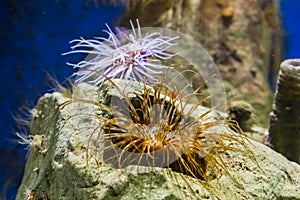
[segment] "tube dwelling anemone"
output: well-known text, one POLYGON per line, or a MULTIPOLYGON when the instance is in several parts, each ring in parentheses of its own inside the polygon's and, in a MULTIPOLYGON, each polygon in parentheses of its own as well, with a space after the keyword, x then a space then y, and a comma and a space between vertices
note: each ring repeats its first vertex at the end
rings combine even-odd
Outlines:
MULTIPOLYGON (((118 106, 113 109, 109 109, 110 117, 103 122, 100 128, 104 131, 103 135, 105 139, 105 146, 101 151, 103 162, 111 165, 116 168, 122 168, 132 165, 167 168, 173 171, 182 173, 202 180, 209 181, 209 177, 206 173, 206 169, 207 163, 215 169, 221 172, 229 173, 220 155, 220 152, 229 151, 239 151, 249 155, 252 159, 252 155, 245 143, 246 137, 236 123, 232 121, 221 119, 215 115, 211 109, 207 109, 203 112, 199 113, 199 107, 202 103, 200 99, 198 104, 189 104, 189 99, 198 94, 196 92, 188 98, 183 99, 178 96, 177 97, 164 95, 167 89, 159 84, 154 89, 144 85, 142 93, 134 92, 123 93, 119 88, 122 97, 118 101, 118 106), (233 141, 241 145, 244 149, 230 147, 226 144, 231 141, 233 141)), ((115 83, 111 80, 114 87, 119 87, 115 83)), ((108 104, 109 108, 113 106, 108 104)), ((118 81, 118 85, 122 83, 118 81)))
POLYGON ((66 63, 74 68, 78 68, 79 70, 73 74, 76 83, 84 82, 86 81, 96 86, 102 83, 106 78, 117 78, 138 81, 145 81, 151 83, 158 80, 154 77, 162 74, 164 70, 168 68, 167 66, 160 64, 160 60, 166 60, 173 57, 175 55, 167 52, 169 47, 175 44, 177 37, 171 37, 165 36, 158 32, 148 33, 143 36, 138 20, 136 20, 137 28, 134 27, 134 26, 131 20, 130 23, 133 31, 125 31, 116 35, 106 23, 107 30, 103 31, 108 34, 108 38, 100 37, 96 37, 93 39, 84 39, 83 37, 70 41, 70 43, 76 43, 71 47, 72 51, 61 54, 64 55, 78 53, 88 54, 86 60, 81 61, 76 64, 66 63))
MULTIPOLYGON (((233 121, 226 120, 210 109, 201 107, 203 99, 199 99, 197 104, 189 102, 199 97, 197 91, 183 98, 179 95, 164 95, 166 94, 186 92, 159 84, 154 87, 148 86, 144 83, 118 79, 108 79, 99 88, 99 95, 106 94, 105 98, 100 101, 76 98, 75 96, 60 107, 61 109, 70 104, 77 103, 90 104, 95 106, 95 113, 80 113, 75 116, 71 116, 66 122, 72 117, 88 116, 98 121, 98 126, 82 127, 77 130, 88 132, 89 143, 87 146, 87 164, 92 160, 96 160, 100 167, 104 164, 117 168, 124 168, 130 165, 143 166, 153 168, 158 167, 163 168, 167 168, 170 173, 177 172, 184 174, 203 181, 201 184, 209 184, 209 181, 218 177, 225 173, 230 176, 228 167, 223 160, 222 155, 226 152, 241 152, 250 157, 255 163, 255 158, 252 153, 248 148, 246 144, 248 140, 239 127, 238 124, 233 121), (228 144, 233 142, 238 144, 237 148, 228 144), (91 138, 97 138, 96 141, 91 138), (208 166, 210 170, 207 172, 208 166)), ((232 181, 238 185, 238 181, 232 177, 232 181)))

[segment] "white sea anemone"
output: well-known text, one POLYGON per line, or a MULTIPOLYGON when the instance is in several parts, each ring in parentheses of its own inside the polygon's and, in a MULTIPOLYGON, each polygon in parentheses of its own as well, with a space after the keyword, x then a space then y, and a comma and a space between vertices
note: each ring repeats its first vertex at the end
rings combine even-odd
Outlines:
POLYGON ((175 54, 167 52, 168 48, 173 45, 177 45, 173 42, 179 37, 171 37, 165 36, 158 32, 150 33, 146 33, 144 37, 137 19, 137 28, 136 30, 131 20, 130 23, 133 30, 123 32, 117 35, 113 32, 106 23, 107 29, 103 31, 108 34, 108 38, 98 37, 94 37, 94 39, 84 39, 83 37, 70 41, 70 43, 77 43, 71 47, 72 51, 62 54, 81 53, 88 54, 86 59, 75 64, 67 63, 69 65, 79 69, 79 70, 72 75, 76 77, 75 82, 88 82, 94 85, 99 85, 107 78, 116 78, 133 80, 138 81, 145 81, 146 83, 150 83, 156 81, 155 75, 162 74, 164 70, 170 67, 161 64, 160 60, 172 58, 175 54))

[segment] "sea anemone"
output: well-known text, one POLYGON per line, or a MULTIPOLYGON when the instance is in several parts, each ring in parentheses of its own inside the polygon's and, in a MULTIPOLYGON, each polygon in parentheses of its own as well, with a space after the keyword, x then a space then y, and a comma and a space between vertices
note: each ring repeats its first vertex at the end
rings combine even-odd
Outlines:
MULTIPOLYGON (((101 96, 106 95, 102 100, 98 101, 77 98, 73 98, 61 106, 61 109, 70 104, 77 103, 90 104, 96 107, 95 113, 85 113, 82 110, 78 115, 70 117, 88 116, 95 119, 98 125, 88 127, 82 126, 77 131, 84 131, 88 133, 89 143, 87 149, 87 164, 92 160, 97 160, 97 163, 104 163, 116 168, 123 168, 131 165, 166 168, 174 172, 178 172, 202 180, 206 183, 223 173, 229 173, 228 168, 224 163, 222 156, 223 152, 238 151, 248 155, 255 163, 255 159, 246 145, 246 141, 248 140, 236 122, 224 119, 224 118, 210 109, 201 107, 202 101, 206 98, 200 98, 196 90, 194 94, 190 94, 184 98, 179 95, 173 95, 174 91, 178 93, 184 92, 157 84, 155 88, 148 86, 144 83, 117 79, 109 79, 109 81, 102 84, 99 91, 101 96), (193 99, 198 97, 198 103, 188 103, 193 99), (232 142, 237 143, 239 147, 228 146, 232 142), (207 166, 214 171, 214 175, 211 174, 212 170, 207 173, 207 166)), ((238 184, 237 180, 233 179, 232 180, 238 184)))
MULTIPOLYGON (((184 102, 180 96, 169 96, 163 95, 167 88, 158 86, 153 89, 144 85, 143 93, 134 92, 122 93, 123 99, 121 99, 118 107, 111 109, 110 104, 107 111, 111 113, 110 117, 104 120, 100 128, 104 131, 105 145, 101 151, 103 162, 111 165, 117 168, 122 168, 131 165, 154 167, 164 167, 199 179, 208 181, 209 177, 206 173, 206 163, 221 171, 229 172, 224 164, 219 152, 228 151, 240 151, 247 154, 252 158, 251 154, 245 144, 246 139, 241 130, 235 122, 216 117, 211 109, 205 109, 207 110, 199 114, 199 107, 201 100, 196 104, 189 104, 187 97, 184 102), (229 141, 233 141, 241 145, 243 149, 226 146, 229 141)), ((98 106, 105 110, 102 104, 98 106)), ((117 85, 112 82, 117 88, 117 85)))
POLYGON ((116 78, 139 81, 144 81, 148 83, 152 83, 156 81, 155 75, 159 75, 163 73, 163 70, 169 68, 162 64, 160 60, 164 60, 172 58, 174 54, 167 52, 168 48, 173 45, 177 37, 171 37, 165 36, 158 32, 150 33, 146 33, 143 37, 138 19, 136 20, 137 24, 136 30, 131 20, 130 23, 133 30, 124 32, 116 35, 106 23, 107 29, 103 31, 108 34, 108 38, 96 37, 93 39, 84 39, 83 37, 70 41, 70 43, 77 43, 71 47, 72 51, 62 54, 65 55, 75 53, 82 53, 87 54, 87 59, 76 64, 66 63, 69 65, 80 69, 72 75, 76 77, 75 82, 78 83, 86 81, 94 85, 99 85, 107 78, 116 78))
POLYGON ((32 135, 28 134, 28 135, 17 132, 16 133, 16 134, 20 140, 17 142, 20 144, 27 145, 27 147, 25 148, 33 147, 37 149, 41 149, 43 141, 45 140, 44 135, 32 135))

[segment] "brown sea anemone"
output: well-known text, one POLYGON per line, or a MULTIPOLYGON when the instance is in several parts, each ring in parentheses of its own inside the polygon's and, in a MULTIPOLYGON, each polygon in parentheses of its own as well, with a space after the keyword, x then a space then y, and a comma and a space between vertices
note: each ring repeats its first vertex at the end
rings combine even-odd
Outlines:
POLYGON ((99 89, 100 93, 107 96, 98 101, 94 100, 85 100, 74 97, 63 105, 69 104, 77 102, 91 104, 95 106, 95 114, 87 113, 80 113, 78 116, 86 115, 94 118, 100 123, 95 127, 80 127, 79 132, 88 129, 93 129, 87 137, 89 138, 99 138, 98 142, 91 139, 87 151, 87 164, 90 159, 95 158, 98 163, 110 165, 115 168, 123 168, 131 165, 167 168, 173 171, 182 173, 206 182, 219 176, 223 173, 228 173, 228 167, 224 164, 221 154, 227 151, 237 151, 242 152, 248 155, 255 161, 255 159, 245 144, 246 137, 242 132, 237 123, 225 119, 223 114, 201 106, 202 101, 199 97, 198 90, 188 96, 182 97, 182 95, 166 95, 184 93, 184 91, 179 91, 174 88, 167 87, 162 84, 158 84, 154 87, 150 87, 145 84, 132 81, 116 79, 114 80, 108 79, 99 89), (207 164, 215 170, 214 174, 207 174, 207 164), (227 144, 233 141, 240 144, 238 148, 227 144), (198 98, 198 103, 189 104, 190 101, 194 101, 198 98))

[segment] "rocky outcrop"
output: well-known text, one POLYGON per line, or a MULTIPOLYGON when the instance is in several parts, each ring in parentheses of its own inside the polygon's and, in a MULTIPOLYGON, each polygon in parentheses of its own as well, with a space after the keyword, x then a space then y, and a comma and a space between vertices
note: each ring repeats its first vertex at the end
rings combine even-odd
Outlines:
MULTIPOLYGON (((207 162, 207 174, 214 174, 210 180, 206 182, 179 173, 173 172, 165 168, 134 166, 128 166, 122 169, 115 169, 101 160, 101 151, 103 147, 101 135, 102 131, 99 125, 101 121, 97 116, 103 114, 97 105, 88 101, 104 101, 109 95, 105 97, 103 91, 86 84, 80 84, 73 90, 73 97, 56 92, 52 94, 45 94, 39 101, 37 105, 32 111, 33 115, 30 129, 33 137, 42 140, 38 143, 31 144, 23 179, 16 199, 49 199, 54 200, 63 199, 67 200, 86 199, 162 199, 280 199, 290 200, 300 198, 300 166, 294 162, 290 162, 286 158, 264 145, 251 140, 245 142, 250 152, 252 152, 255 159, 241 151, 219 152, 225 167, 220 173, 215 173, 207 162), (78 98, 87 100, 77 101, 78 98)), ((227 144, 238 148, 240 144, 233 141, 227 144)), ((114 90, 113 87, 104 91, 108 95, 110 90, 114 90)))

